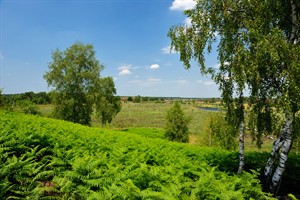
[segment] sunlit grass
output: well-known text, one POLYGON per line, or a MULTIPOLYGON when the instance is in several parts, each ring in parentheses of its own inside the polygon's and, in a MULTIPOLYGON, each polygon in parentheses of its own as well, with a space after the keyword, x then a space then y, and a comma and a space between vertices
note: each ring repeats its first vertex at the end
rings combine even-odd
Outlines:
MULTIPOLYGON (((169 102, 163 103, 150 102, 140 103, 136 103, 128 102, 122 104, 122 108, 120 112, 113 120, 111 124, 107 124, 104 128, 111 129, 125 130, 129 128, 130 131, 145 133, 150 136, 152 130, 154 135, 160 134, 164 134, 164 127, 165 129, 167 111, 173 104, 169 102)), ((204 145, 202 141, 201 141, 206 131, 205 127, 208 118, 212 115, 216 114, 216 112, 202 110, 198 107, 213 107, 218 105, 216 104, 203 103, 201 104, 186 103, 182 104, 182 108, 187 116, 191 117, 191 120, 189 124, 190 136, 190 144, 197 145, 204 145)), ((258 149, 254 141, 253 143, 250 135, 246 135, 245 140, 245 151, 270 151, 272 146, 273 140, 266 138, 263 139, 263 144, 261 148, 262 149, 258 149)), ((54 108, 54 105, 39 105, 39 109, 43 116, 50 116, 54 108)), ((99 120, 94 114, 92 117, 92 126, 97 127, 102 127, 100 119, 99 120)))

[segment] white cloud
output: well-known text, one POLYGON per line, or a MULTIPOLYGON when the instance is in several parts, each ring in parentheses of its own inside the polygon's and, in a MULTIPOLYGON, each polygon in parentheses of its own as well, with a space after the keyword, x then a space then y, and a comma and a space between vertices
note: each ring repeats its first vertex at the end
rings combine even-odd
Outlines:
POLYGON ((126 69, 125 69, 121 71, 120 70, 119 75, 123 76, 132 74, 132 72, 130 70, 126 69))
POLYGON ((125 65, 118 68, 119 72, 120 70, 119 75, 122 76, 129 75, 133 73, 130 71, 132 65, 125 65))
POLYGON ((199 80, 195 82, 199 83, 203 83, 203 81, 201 80, 199 80))
POLYGON ((196 2, 192 0, 175 0, 172 2, 172 6, 169 8, 172 10, 177 10, 184 11, 182 10, 192 9, 196 4, 196 2))
POLYGON ((216 64, 211 68, 218 69, 220 68, 220 63, 216 64))
MULTIPOLYGON (((219 69, 221 65, 220 63, 216 64, 211 68, 219 69)), ((224 62, 224 66, 229 66, 230 63, 226 61, 224 62)))
POLYGON ((192 24, 191 18, 187 18, 184 20, 184 24, 187 26, 191 26, 192 24))
POLYGON ((132 65, 124 65, 120 67, 117 69, 121 71, 123 70, 127 70, 126 69, 128 70, 132 68, 132 65))
POLYGON ((150 67, 150 69, 159 69, 160 66, 157 64, 152 64, 150 67))
POLYGON ((177 52, 173 49, 171 49, 171 46, 167 46, 161 49, 163 54, 174 54, 177 52))

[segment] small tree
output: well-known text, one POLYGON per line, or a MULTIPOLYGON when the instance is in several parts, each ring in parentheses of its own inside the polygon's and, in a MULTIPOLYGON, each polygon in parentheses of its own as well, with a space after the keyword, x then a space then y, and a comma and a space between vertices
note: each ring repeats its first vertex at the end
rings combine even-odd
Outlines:
POLYGON ((99 74, 104 68, 96 58, 94 49, 92 44, 75 43, 69 48, 64 51, 55 50, 52 55, 53 60, 49 65, 49 71, 45 73, 44 77, 50 86, 54 88, 50 95, 53 97, 53 102, 56 106, 54 113, 54 116, 61 119, 85 125, 90 125, 91 119, 91 115, 95 106, 99 117, 101 115, 102 123, 111 122, 112 118, 120 111, 121 102, 119 97, 115 97, 116 91, 112 77, 102 78, 99 74))
POLYGON ((136 95, 133 99, 133 102, 136 103, 141 103, 141 96, 139 94, 137 97, 136 95))
POLYGON ((133 99, 130 95, 127 100, 127 101, 131 101, 132 103, 133 99))
POLYGON ((174 106, 169 109, 167 113, 167 121, 166 125, 165 136, 171 141, 183 142, 187 143, 189 140, 188 128, 188 124, 190 120, 190 118, 185 116, 184 112, 183 111, 179 102, 175 102, 174 106))

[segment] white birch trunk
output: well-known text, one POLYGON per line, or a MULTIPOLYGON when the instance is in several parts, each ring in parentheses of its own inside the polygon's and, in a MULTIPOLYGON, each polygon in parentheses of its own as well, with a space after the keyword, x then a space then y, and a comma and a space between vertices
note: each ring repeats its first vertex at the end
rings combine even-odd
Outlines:
POLYGON ((286 133, 285 135, 283 144, 280 151, 279 158, 279 164, 274 173, 272 179, 271 188, 270 188, 273 193, 275 192, 276 188, 278 188, 279 184, 286 167, 286 163, 288 158, 288 154, 292 146, 292 130, 293 118, 294 118, 289 112, 286 117, 286 133))
POLYGON ((284 140, 286 133, 286 121, 285 123, 282 130, 280 137, 273 143, 272 151, 270 156, 268 160, 264 170, 265 184, 269 184, 270 182, 270 178, 272 174, 273 169, 275 161, 276 161, 279 155, 279 151, 284 141, 284 140))
POLYGON ((239 164, 238 173, 242 173, 242 172, 244 169, 244 128, 245 130, 244 126, 244 122, 241 122, 239 129, 239 164))

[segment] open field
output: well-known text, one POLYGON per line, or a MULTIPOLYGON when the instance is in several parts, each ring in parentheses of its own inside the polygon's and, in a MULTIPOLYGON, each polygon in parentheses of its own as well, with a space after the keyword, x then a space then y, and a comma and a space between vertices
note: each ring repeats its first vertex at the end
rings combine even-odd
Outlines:
MULTIPOLYGON (((123 130, 135 128, 134 129, 137 133, 140 127, 143 131, 147 129, 151 132, 151 130, 159 134, 163 135, 166 121, 166 117, 167 111, 173 104, 169 102, 163 103, 148 102, 142 103, 136 103, 128 102, 122 104, 122 108, 120 113, 113 119, 112 123, 105 126, 104 128, 109 129, 123 130)), ((214 105, 207 103, 199 104, 185 103, 187 104, 182 104, 182 108, 187 116, 191 116, 191 121, 189 125, 190 135, 190 143, 196 145, 204 145, 201 139, 204 135, 206 123, 208 122, 208 118, 212 115, 216 114, 216 112, 202 110, 198 107, 213 107, 214 105)), ((261 149, 258 149, 251 139, 249 135, 246 135, 245 144, 245 151, 265 151, 270 152, 273 141, 269 139, 265 138, 261 149)), ((53 109, 53 105, 39 105, 40 110, 42 115, 46 116, 50 115, 53 109)), ((92 127, 101 127, 101 121, 94 116, 92 118, 92 127)))

